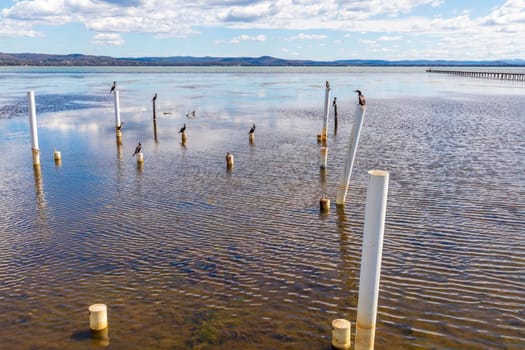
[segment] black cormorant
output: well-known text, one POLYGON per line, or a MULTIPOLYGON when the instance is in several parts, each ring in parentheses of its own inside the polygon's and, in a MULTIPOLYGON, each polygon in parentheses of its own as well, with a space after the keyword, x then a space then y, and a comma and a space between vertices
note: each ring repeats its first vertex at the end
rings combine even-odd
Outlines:
POLYGON ((113 82, 110 92, 111 94, 116 88, 116 81, 113 81, 113 82))
POLYGON ((121 122, 123 123, 119 123, 121 124, 117 126, 116 129, 117 130, 119 130, 117 131, 121 130, 122 127, 125 122, 121 122))
POLYGON ((134 156, 139 153, 140 153, 141 149, 141 147, 142 147, 140 142, 139 142, 135 149, 135 150, 132 156, 134 156))
POLYGON ((358 95, 359 105, 364 106, 365 106, 366 102, 365 97, 360 90, 356 90, 354 91, 358 93, 358 95))
POLYGON ((181 133, 185 132, 186 128, 186 124, 184 123, 183 127, 180 129, 179 133, 181 133))
POLYGON ((157 98, 157 93, 155 93, 153 97, 152 101, 155 102, 157 98))
POLYGON ((249 134, 253 134, 255 130, 256 127, 254 123, 253 125, 249 131, 249 134))

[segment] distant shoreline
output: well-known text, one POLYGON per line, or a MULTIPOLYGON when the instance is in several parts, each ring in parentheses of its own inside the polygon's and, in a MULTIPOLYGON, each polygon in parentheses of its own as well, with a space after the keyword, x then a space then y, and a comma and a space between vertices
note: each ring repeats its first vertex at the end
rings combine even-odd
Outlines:
POLYGON ((461 67, 525 67, 525 60, 521 59, 503 60, 482 60, 478 61, 468 60, 399 60, 395 61, 367 59, 354 59, 327 61, 301 60, 290 60, 268 56, 254 57, 194 57, 190 56, 119 58, 107 56, 97 56, 78 54, 56 55, 29 53, 0 53, 0 66, 68 66, 125 67, 142 66, 146 67, 165 66, 195 66, 224 67, 233 66, 256 67, 333 67, 366 66, 371 67, 375 66, 382 67, 461 67))

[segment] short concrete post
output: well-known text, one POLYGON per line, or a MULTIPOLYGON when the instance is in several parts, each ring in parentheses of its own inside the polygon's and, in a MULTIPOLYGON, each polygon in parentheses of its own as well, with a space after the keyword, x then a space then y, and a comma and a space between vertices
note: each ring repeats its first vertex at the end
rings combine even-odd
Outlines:
POLYGON ((327 166, 328 148, 329 147, 321 147, 320 150, 320 168, 325 169, 327 166))
POLYGON ((378 303, 379 285, 382 256, 383 241, 389 178, 389 172, 378 170, 372 170, 368 172, 369 178, 367 193, 361 263, 358 300, 355 346, 355 350, 374 350, 374 345, 376 320, 378 303))
POLYGON ((249 133, 249 143, 252 144, 254 143, 254 133, 249 133))
POLYGON ((324 114, 325 114, 324 118, 323 127, 321 135, 321 142, 325 142, 327 141, 328 127, 329 109, 330 89, 329 83, 330 82, 326 81, 325 95, 324 108, 324 114))
POLYGON ((336 199, 336 205, 344 205, 345 203, 351 175, 354 161, 356 155, 359 138, 365 114, 366 110, 366 106, 357 105, 356 114, 354 122, 352 128, 348 151, 344 169, 344 175, 341 180, 336 199))
POLYGON ((137 164, 140 164, 144 163, 144 157, 142 152, 140 152, 136 154, 136 158, 137 164))
POLYGON ((351 336, 351 324, 348 320, 344 319, 336 319, 332 321, 332 347, 336 349, 350 349, 351 343, 350 334, 351 336))
POLYGON ((55 164, 59 165, 61 162, 61 152, 56 150, 55 148, 53 156, 54 158, 55 164))
POLYGON ((226 157, 225 156, 226 160, 227 168, 232 168, 234 164, 234 155, 229 152, 227 152, 226 157))
MULTIPOLYGON (((115 126, 117 131, 118 132, 121 125, 120 116, 119 96, 119 90, 114 90, 113 95, 114 93, 114 101, 115 121, 115 126)), ((117 137, 118 137, 118 133, 117 133, 117 137)))
POLYGON ((187 140, 187 136, 186 132, 182 132, 181 135, 181 142, 183 145, 186 144, 187 140))
POLYGON ((107 308, 105 304, 93 304, 89 306, 90 329, 94 331, 99 331, 108 327, 107 314, 107 308))
POLYGON ((34 91, 27 91, 28 103, 29 118, 32 154, 32 159, 33 165, 40 165, 40 154, 38 140, 38 136, 36 115, 36 111, 34 91))
POLYGON ((323 196, 320 200, 319 202, 320 206, 320 211, 323 212, 328 212, 330 209, 330 199, 325 196, 323 196))

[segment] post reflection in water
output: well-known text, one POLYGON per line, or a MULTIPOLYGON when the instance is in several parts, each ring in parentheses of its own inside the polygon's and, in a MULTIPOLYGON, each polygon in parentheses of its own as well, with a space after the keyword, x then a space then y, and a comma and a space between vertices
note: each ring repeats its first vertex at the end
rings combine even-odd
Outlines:
POLYGON ((156 119, 153 119, 153 125, 154 139, 155 143, 158 143, 157 132, 157 126, 156 119))
POLYGON ((42 175, 40 165, 33 166, 35 186, 35 191, 37 203, 37 210, 39 218, 44 222, 47 218, 47 204, 44 191, 43 184, 42 175))

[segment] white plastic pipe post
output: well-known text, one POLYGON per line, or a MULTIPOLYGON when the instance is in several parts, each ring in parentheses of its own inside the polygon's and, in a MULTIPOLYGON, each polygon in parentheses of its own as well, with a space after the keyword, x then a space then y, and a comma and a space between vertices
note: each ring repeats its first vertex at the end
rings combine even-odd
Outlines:
POLYGON ((120 115, 120 113, 119 90, 116 90, 112 93, 114 93, 114 101, 115 119, 115 125, 117 129, 121 124, 120 115))
POLYGON ((351 324, 348 320, 344 319, 336 319, 332 321, 332 347, 336 349, 350 349, 351 343, 350 335, 351 333, 351 324))
POLYGON ((345 204, 352 171, 353 165, 355 158, 361 130, 364 118, 366 111, 366 106, 364 107, 357 105, 355 119, 352 128, 348 151, 347 157, 345 163, 344 174, 341 180, 336 199, 336 205, 343 205, 345 204))
POLYGON ((40 165, 39 149, 38 136, 37 126, 36 113, 35 98, 34 91, 27 91, 28 103, 29 118, 30 128, 31 143, 32 151, 32 155, 33 165, 40 165))
POLYGON ((107 308, 105 304, 93 304, 89 306, 90 329, 94 331, 99 331, 104 329, 108 327, 107 314, 107 308))
POLYGON ((327 167, 328 147, 321 147, 320 150, 320 168, 324 168, 323 169, 327 167))
POLYGON ((389 172, 380 170, 370 170, 367 194, 364 229, 359 286, 357 318, 356 329, 355 350, 373 350, 374 346, 376 319, 378 302, 379 286, 385 219, 389 177, 389 172))
POLYGON ((329 107, 330 91, 330 89, 328 82, 325 90, 325 94, 324 109, 325 114, 321 136, 321 140, 322 142, 326 142, 327 138, 328 130, 329 107))
POLYGON ((145 163, 144 162, 144 157, 142 152, 140 152, 136 154, 136 158, 137 164, 145 163))

